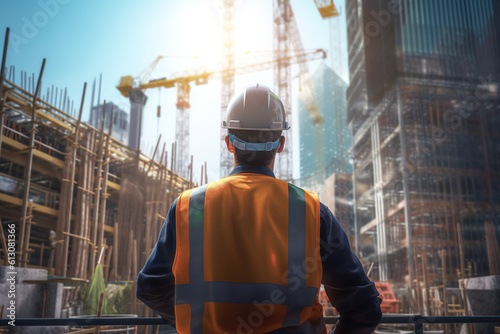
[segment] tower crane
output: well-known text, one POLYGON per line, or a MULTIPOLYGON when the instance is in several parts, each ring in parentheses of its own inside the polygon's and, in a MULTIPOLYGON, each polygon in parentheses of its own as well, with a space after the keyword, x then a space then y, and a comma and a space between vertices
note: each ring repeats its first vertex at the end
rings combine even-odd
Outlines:
MULTIPOLYGON (((177 155, 176 172, 183 176, 187 176, 187 169, 186 162, 188 161, 189 149, 189 117, 191 84, 199 85, 207 84, 209 79, 219 78, 224 75, 225 69, 221 63, 211 68, 201 67, 196 69, 177 72, 165 78, 143 81, 162 57, 158 57, 148 68, 141 73, 142 77, 123 76, 117 88, 123 96, 129 97, 131 104, 131 125, 135 115, 137 124, 140 128, 141 116, 147 98, 143 90, 160 87, 167 88, 177 87, 176 139, 177 143, 177 155)), ((301 64, 309 61, 322 59, 326 59, 326 52, 322 49, 314 50, 303 50, 287 56, 284 58, 274 58, 264 52, 250 61, 235 67, 235 74, 237 75, 272 69, 276 62, 285 62, 288 64, 301 64)), ((138 137, 135 138, 137 144, 140 138, 140 131, 138 137)), ((130 133, 133 134, 132 127, 130 133)))

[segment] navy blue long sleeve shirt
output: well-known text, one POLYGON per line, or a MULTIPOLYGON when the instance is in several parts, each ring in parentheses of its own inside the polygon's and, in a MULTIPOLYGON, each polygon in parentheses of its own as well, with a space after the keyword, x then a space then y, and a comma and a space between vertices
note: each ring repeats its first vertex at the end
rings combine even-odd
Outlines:
MULTIPOLYGON (((350 249, 348 238, 337 220, 328 208, 320 202, 320 251, 323 268, 322 283, 332 305, 336 308, 340 315, 339 321, 335 327, 334 334, 353 333, 371 333, 381 319, 380 300, 379 295, 373 283, 367 277, 360 262, 350 249)), ((175 280, 172 270, 176 247, 176 219, 175 215, 177 200, 175 200, 170 207, 164 224, 160 232, 157 243, 143 268, 137 276, 137 297, 170 324, 175 325, 174 301, 175 289, 175 280)), ((263 167, 238 166, 230 174, 241 173, 260 173, 274 177, 272 171, 263 167)))

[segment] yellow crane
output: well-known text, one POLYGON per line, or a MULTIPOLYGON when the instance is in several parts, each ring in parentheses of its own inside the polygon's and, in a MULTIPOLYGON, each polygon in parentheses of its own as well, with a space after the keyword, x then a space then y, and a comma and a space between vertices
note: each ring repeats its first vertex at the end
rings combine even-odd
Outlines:
MULTIPOLYGON (((119 85, 115 87, 120 91, 123 96, 130 98, 131 106, 131 120, 135 118, 136 125, 140 127, 142 111, 147 99, 143 92, 144 90, 161 87, 166 88, 177 87, 176 140, 177 144, 176 165, 176 172, 183 176, 187 176, 187 163, 189 155, 189 117, 191 84, 200 85, 208 83, 208 79, 220 78, 223 73, 224 69, 220 63, 210 68, 205 67, 173 73, 169 77, 151 80, 148 79, 154 68, 162 58, 161 55, 137 77, 127 76, 122 77, 119 85)), ((249 55, 247 60, 235 68, 236 75, 262 71, 272 69, 275 63, 280 62, 286 62, 290 64, 302 64, 309 61, 322 59, 326 59, 326 53, 323 49, 307 50, 303 50, 288 56, 284 59, 272 57, 272 52, 259 52, 249 55)), ((132 142, 136 142, 140 141, 140 129, 139 134, 132 142)), ((132 131, 132 120, 131 123, 131 134, 136 132, 132 131)))
MULTIPOLYGON (((131 76, 123 76, 120 80, 120 84, 116 87, 124 97, 129 97, 129 91, 143 90, 160 87, 165 88, 179 87, 179 84, 188 84, 193 82, 197 85, 207 84, 209 78, 216 78, 220 76, 223 70, 219 65, 209 68, 205 67, 173 73, 169 78, 154 79, 146 82, 144 78, 148 77, 163 56, 159 56, 151 65, 138 76, 134 78, 131 76)), ((248 61, 244 64, 238 66, 235 70, 237 74, 243 74, 267 70, 272 68, 274 62, 286 61, 292 64, 301 64, 310 61, 326 58, 326 53, 323 49, 307 50, 300 51, 283 59, 272 59, 271 55, 266 53, 262 53, 253 59, 264 58, 267 60, 258 59, 257 61, 248 61)), ((177 102, 189 106, 189 94, 179 93, 177 102)), ((189 93, 190 89, 179 89, 184 92, 189 93)))

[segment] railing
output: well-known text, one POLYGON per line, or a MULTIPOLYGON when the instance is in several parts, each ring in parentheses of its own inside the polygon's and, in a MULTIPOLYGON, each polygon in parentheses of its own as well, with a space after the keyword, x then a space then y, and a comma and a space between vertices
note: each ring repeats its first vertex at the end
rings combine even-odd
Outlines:
MULTIPOLYGON (((110 317, 108 318, 32 318, 15 319, 15 326, 19 327, 30 326, 36 326, 40 327, 49 326, 67 326, 71 325, 86 326, 142 325, 162 325, 166 324, 162 318, 114 318, 110 317)), ((381 322, 383 324, 414 324, 414 332, 417 334, 424 334, 423 324, 443 324, 496 323, 500 323, 500 316, 435 316, 407 315, 383 315, 381 322)), ((326 324, 335 324, 338 320, 338 316, 324 318, 326 324)), ((10 319, 0 319, 0 326, 9 326, 10 319)))

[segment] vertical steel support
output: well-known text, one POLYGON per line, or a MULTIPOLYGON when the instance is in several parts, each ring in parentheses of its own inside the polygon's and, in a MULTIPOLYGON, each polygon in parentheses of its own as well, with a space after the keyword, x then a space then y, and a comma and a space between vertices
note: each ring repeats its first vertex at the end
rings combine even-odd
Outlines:
POLYGON ((28 209, 27 220, 25 229, 25 233, 24 240, 26 241, 24 247, 21 260, 21 267, 22 267, 26 268, 29 261, 29 245, 30 241, 31 229, 33 214, 33 204, 30 202, 28 202, 28 209))
POLYGON ((388 281, 387 252, 387 245, 385 221, 384 199, 383 188, 382 165, 380 147, 380 141, 378 116, 374 121, 371 127, 372 159, 374 183, 374 200, 377 224, 376 226, 377 236, 377 250, 379 262, 379 270, 378 272, 380 281, 388 281))
POLYGON ((10 30, 8 27, 6 30, 2 59, 0 71, 0 158, 1 156, 1 151, 3 136, 3 126, 5 119, 5 99, 3 94, 4 78, 4 74, 5 76, 4 70, 6 62, 8 45, 10 30))
POLYGON ((28 148, 28 152, 27 165, 25 171, 24 177, 25 181, 23 193, 22 212, 21 224, 19 234, 19 246, 18 250, 21 259, 23 258, 24 242, 26 225, 28 217, 27 214, 28 211, 29 195, 33 158, 33 153, 36 130, 36 115, 37 101, 40 89, 43 74, 46 61, 44 57, 42 64, 33 100, 30 134, 28 148))
MULTIPOLYGON (((357 256, 360 257, 360 230, 358 214, 357 209, 357 202, 358 200, 357 185, 356 164, 354 160, 354 157, 352 156, 353 161, 352 170, 352 175, 353 197, 353 204, 354 222, 355 244, 355 251, 357 256)), ((354 136, 351 137, 354 138, 354 136)))
MULTIPOLYGON (((234 46, 234 0, 222 0, 222 56, 222 69, 223 67, 221 85, 221 122, 225 118, 226 110, 230 100, 234 93, 234 82, 235 72, 234 55, 235 51, 234 46)), ((228 175, 233 166, 233 159, 231 153, 227 150, 225 142, 226 130, 221 128, 220 135, 220 177, 224 177, 228 175)))
POLYGON ((414 328, 415 334, 422 334, 424 333, 423 328, 423 324, 420 322, 416 322, 414 328))
MULTIPOLYGON (((279 97, 283 103, 286 111, 286 117, 289 123, 292 123, 291 104, 291 87, 290 50, 288 35, 290 22, 290 5, 289 0, 273 0, 273 33, 274 37, 273 41, 274 75, 274 91, 279 97)), ((281 153, 277 155, 277 176, 282 179, 287 181, 291 181, 293 174, 292 166, 293 166, 292 148, 293 146, 291 129, 285 133, 286 139, 285 148, 281 153)))
POLYGON ((169 206, 175 199, 172 188, 174 176, 174 172, 176 156, 176 143, 172 143, 171 153, 170 172, 170 176, 168 190, 168 200, 167 202, 169 206))
POLYGON ((96 118, 94 114, 94 99, 96 84, 96 80, 94 77, 94 80, 92 90, 90 105, 90 121, 89 123, 94 126, 96 123, 96 118))
POLYGON ((67 268, 69 247, 69 237, 68 233, 70 233, 71 229, 72 209, 75 172, 76 157, 79 144, 79 139, 81 120, 83 109, 84 102, 86 91, 87 83, 85 82, 82 96, 80 109, 76 128, 75 133, 75 137, 71 151, 72 161, 69 182, 70 191, 69 189, 69 201, 67 211, 66 224, 63 247, 62 272, 58 274, 65 277, 67 272, 67 268))
POLYGON ((103 105, 102 121, 100 129, 100 137, 98 142, 97 163, 97 176, 95 180, 93 211, 92 224, 91 228, 92 232, 92 236, 91 240, 94 245, 89 245, 91 249, 89 253, 89 264, 88 271, 90 272, 90 276, 92 276, 94 272, 98 250, 95 246, 98 244, 97 239, 98 224, 99 212, 99 208, 102 186, 102 177, 103 157, 104 135, 104 130, 106 118, 106 100, 104 100, 103 105))
MULTIPOLYGON (((98 249, 102 249, 104 242, 104 228, 106 216, 106 203, 108 196, 108 189, 109 157, 109 145, 111 138, 113 126, 114 114, 114 106, 112 106, 110 118, 110 125, 108 135, 106 140, 104 158, 103 157, 105 167, 104 170, 104 174, 102 186, 102 193, 100 197, 99 214, 99 218, 98 235, 96 243, 98 247, 98 249)), ((116 248, 115 251, 119 251, 116 248)))
POLYGON ((3 95, 1 95, 3 88, 3 82, 5 73, 4 72, 6 61, 8 46, 8 45, 10 30, 9 28, 6 28, 6 32, 5 36, 3 52, 2 57, 2 59, 0 71, 0 97, 3 95))
MULTIPOLYGON (((0 158, 1 156, 1 150, 3 138, 3 132, 4 128, 5 116, 4 99, 0 96, 0 137, 0 158)), ((0 94, 2 94, 1 91, 0 94)), ((2 85, 1 83, 0 85, 2 85)))
POLYGON ((410 206, 410 201, 408 179, 406 147, 405 128, 402 100, 402 94, 399 82, 396 93, 397 95, 397 105, 398 119, 400 131, 401 158, 403 181, 404 203, 405 226, 407 242, 407 256, 409 279, 410 285, 415 277, 415 270, 413 261, 414 255, 413 256, 412 234, 410 206))

